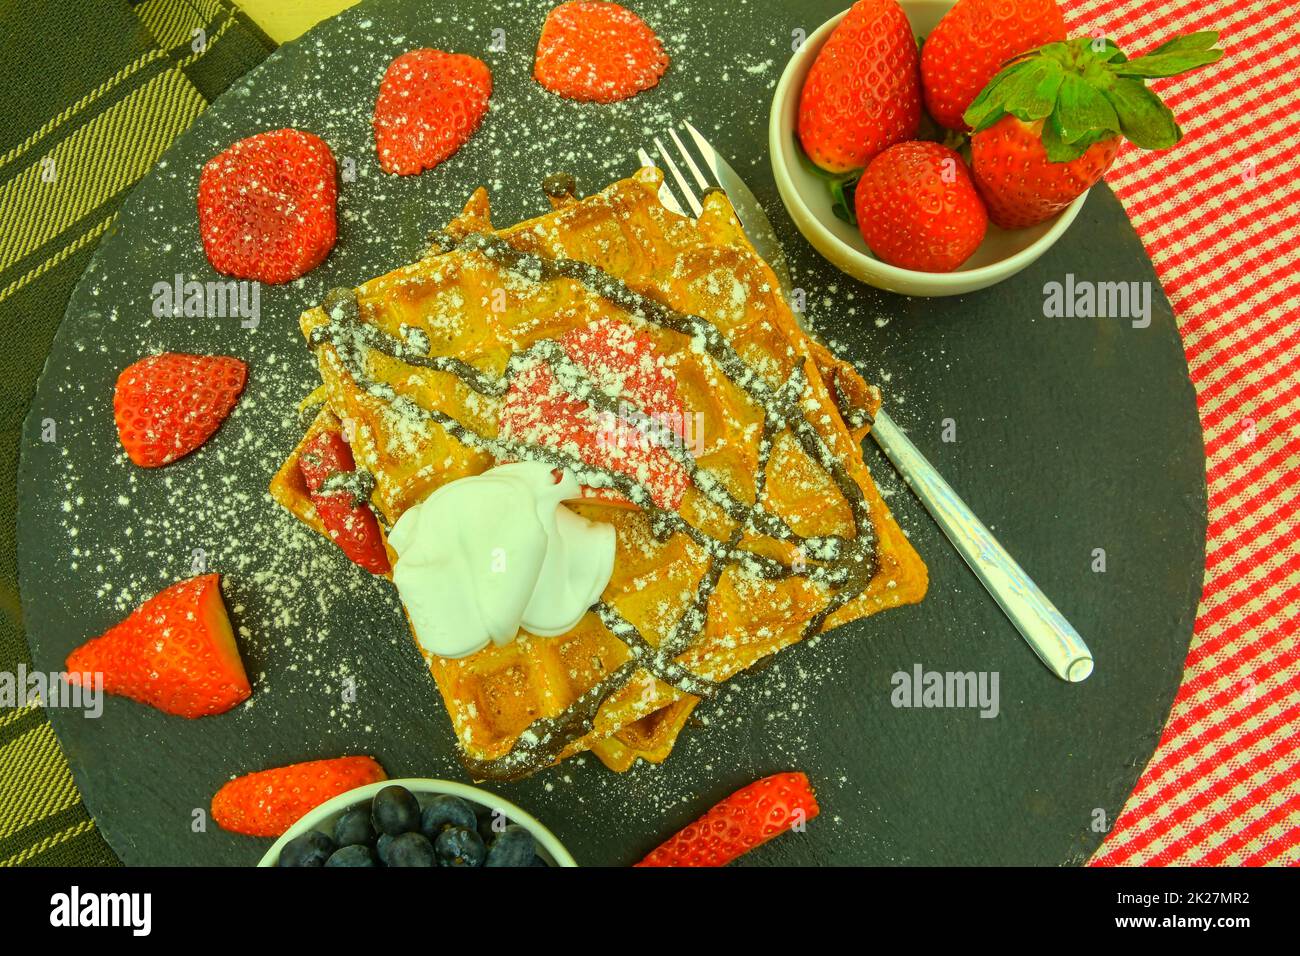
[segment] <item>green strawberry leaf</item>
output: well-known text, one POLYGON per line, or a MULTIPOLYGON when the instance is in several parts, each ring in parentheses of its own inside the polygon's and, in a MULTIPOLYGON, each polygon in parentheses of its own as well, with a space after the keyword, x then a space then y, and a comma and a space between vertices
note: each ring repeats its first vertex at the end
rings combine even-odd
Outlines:
POLYGON ((1206 31, 1175 38, 1157 47, 1144 56, 1113 66, 1112 70, 1116 75, 1124 77, 1171 77, 1216 62, 1225 52, 1212 46, 1219 39, 1216 31, 1206 31))
POLYGON ((1044 121, 1040 135, 1048 160, 1060 163, 1072 161, 1083 154, 1086 148, 1076 143, 1068 143, 1062 138, 1057 115, 1053 114, 1044 121))
POLYGON ((1066 143, 1077 143, 1084 137, 1096 132, 1120 132, 1120 122, 1114 108, 1100 90, 1076 74, 1065 74, 1060 85, 1056 110, 1052 115, 1058 135, 1066 143))
POLYGON ((1075 59, 1070 45, 1078 41, 1057 41, 1042 46, 1028 55, 1032 57, 1041 57, 1053 60, 1066 67, 1071 66, 1075 59))
POLYGON ((974 99, 963 115, 964 121, 976 132, 986 128, 999 120, 1006 112, 1005 104, 1008 96, 1018 87, 1020 76, 1037 62, 1031 58, 1015 62, 998 73, 974 99))
POLYGON ((1108 38, 1084 36, 1067 41, 1073 58, 1065 64, 1076 69, 1083 63, 1086 71, 1088 65, 1097 65, 1124 60, 1125 56, 1118 46, 1108 38))
POLYGON ((1118 78, 1104 93, 1118 115, 1122 134, 1135 144, 1143 149, 1166 149, 1178 142, 1182 134, 1171 110, 1140 79, 1118 78))
POLYGON ((1202 31, 1196 33, 1175 37, 1152 49, 1149 54, 1164 54, 1200 50, 1210 50, 1218 41, 1220 34, 1216 31, 1202 31))
POLYGON ((1092 144, 1109 138, 1117 134, 1109 131, 1092 131, 1075 142, 1068 142, 1062 139, 1057 117, 1053 115, 1044 121, 1040 134, 1048 159, 1053 162, 1069 162, 1082 156, 1092 144))
POLYGON ((1003 109, 1024 121, 1031 122, 1044 118, 1052 112, 1057 100, 1057 95, 1065 76, 1064 68, 1055 60, 1043 58, 1029 61, 1023 70, 1016 75, 1015 80, 1005 95, 1003 109))
POLYGON ((856 174, 850 179, 844 179, 827 181, 832 199, 832 211, 835 216, 853 226, 857 226, 857 221, 855 201, 855 192, 860 177, 856 174))
POLYGON ((1217 61, 1224 52, 1214 47, 1219 34, 1208 31, 1172 39, 1132 61, 1108 38, 1079 37, 1046 45, 1007 64, 979 94, 963 116, 976 134, 988 129, 1009 113, 1028 123, 1043 120, 1040 134, 1048 160, 1059 163, 1070 162, 1082 156, 1092 144, 1120 135, 1145 149, 1164 149, 1176 144, 1183 134, 1171 110, 1145 85, 1145 77, 1170 76, 1217 61))
POLYGON ((997 104, 992 101, 990 92, 997 81, 996 77, 990 84, 981 91, 967 108, 963 115, 964 122, 971 127, 973 132, 977 132, 991 125, 1004 115, 1004 110, 997 104))
POLYGON ((1087 51, 1095 58, 1103 63, 1124 62, 1126 57, 1122 50, 1109 38, 1090 38, 1086 40, 1087 51))

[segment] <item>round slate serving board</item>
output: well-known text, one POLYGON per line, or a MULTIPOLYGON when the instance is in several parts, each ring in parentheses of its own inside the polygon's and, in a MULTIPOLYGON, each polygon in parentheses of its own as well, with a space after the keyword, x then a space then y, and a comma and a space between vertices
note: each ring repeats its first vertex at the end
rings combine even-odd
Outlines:
POLYGON ((873 446, 867 461, 930 569, 931 592, 921 605, 884 613, 783 653, 701 708, 666 764, 614 775, 592 758, 574 760, 499 790, 549 824, 583 864, 628 864, 729 791, 771 771, 802 768, 815 782, 823 812, 804 834, 785 836, 743 859, 743 864, 1055 864, 1083 862, 1102 839, 1155 745, 1180 679, 1201 582, 1206 511, 1201 433, 1176 325, 1141 246, 1113 195, 1098 186, 1067 236, 1032 268, 994 289, 956 299, 908 300, 862 286, 829 268, 794 231, 777 198, 765 155, 766 108, 797 28, 809 33, 844 1, 787 4, 761 0, 713 14, 705 3, 642 6, 675 59, 661 86, 622 105, 561 102, 531 82, 531 56, 547 5, 366 3, 285 46, 210 108, 137 189, 73 295, 26 424, 20 478, 19 544, 24 612, 37 669, 57 671, 71 648, 112 625, 146 597, 201 567, 219 571, 256 692, 250 704, 221 716, 186 722, 123 699, 107 699, 100 717, 56 707, 50 713, 88 806, 126 864, 253 864, 269 843, 202 825, 211 794, 232 775, 304 759, 359 752, 376 755, 392 775, 464 778, 444 711, 386 582, 370 579, 277 508, 264 493, 272 472, 300 436, 294 405, 319 381, 295 319, 330 286, 355 284, 415 258, 427 230, 448 220, 478 184, 489 187, 498 224, 543 212, 542 175, 568 168, 586 193, 632 171, 634 147, 675 118, 690 118, 731 158, 770 212, 818 329, 884 388, 892 413, 1091 643, 1098 670, 1085 684, 1068 686, 1045 671, 873 446), (153 316, 155 283, 215 279, 199 244, 193 201, 201 163, 237 138, 288 124, 316 132, 330 144, 342 168, 340 241, 325 264, 294 285, 262 288, 256 329, 235 318, 153 316), (375 164, 369 122, 377 83, 390 57, 419 45, 476 53, 492 66, 496 90, 485 126, 454 159, 421 177, 389 178, 375 164), (115 440, 110 394, 120 368, 160 349, 233 354, 250 362, 250 386, 233 416, 201 451, 159 471, 130 466, 115 440), (1114 318, 1046 318, 1044 284, 1074 279, 1147 283, 1152 292, 1149 326, 1114 318), (999 680, 996 717, 968 708, 895 708, 893 675, 923 671, 983 672, 999 680))

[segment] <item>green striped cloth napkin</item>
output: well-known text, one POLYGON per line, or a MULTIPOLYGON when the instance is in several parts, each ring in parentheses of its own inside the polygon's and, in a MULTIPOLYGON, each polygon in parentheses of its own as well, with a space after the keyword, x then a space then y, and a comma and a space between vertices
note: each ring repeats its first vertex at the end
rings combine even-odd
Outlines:
MULTIPOLYGON (((227 0, 9 0, 0 7, 0 261, 0 607, 0 671, 12 673, 31 663, 23 633, 15 566, 15 486, 22 421, 69 295, 130 189, 218 94, 268 55, 275 45, 227 0)), ((118 862, 98 833, 83 804, 57 740, 40 707, 0 709, 0 866, 114 865, 118 862)))

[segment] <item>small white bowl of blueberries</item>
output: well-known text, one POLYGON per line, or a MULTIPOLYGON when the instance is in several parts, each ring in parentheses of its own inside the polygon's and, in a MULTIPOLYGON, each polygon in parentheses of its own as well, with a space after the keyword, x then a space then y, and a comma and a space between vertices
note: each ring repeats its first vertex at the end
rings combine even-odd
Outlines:
POLYGON ((268 867, 484 867, 577 866, 572 856, 552 833, 530 814, 513 804, 479 788, 439 779, 410 778, 382 781, 360 787, 329 800, 300 819, 276 841, 258 865, 268 867))

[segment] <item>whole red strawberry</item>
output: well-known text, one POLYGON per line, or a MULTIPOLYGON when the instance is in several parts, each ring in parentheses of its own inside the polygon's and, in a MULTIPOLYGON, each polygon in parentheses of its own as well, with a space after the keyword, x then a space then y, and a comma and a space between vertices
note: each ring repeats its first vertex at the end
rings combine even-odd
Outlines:
POLYGON ((261 837, 279 836, 310 811, 336 796, 361 786, 387 779, 386 773, 377 761, 367 756, 350 756, 305 762, 248 774, 230 781, 221 787, 213 797, 211 804, 212 819, 221 827, 232 832, 261 837))
POLYGON ((625 99, 656 85, 669 65, 669 58, 654 31, 635 13, 615 3, 578 0, 561 4, 550 11, 543 26, 535 56, 534 77, 544 88, 569 99, 607 103, 625 99))
POLYGON ((971 138, 972 166, 990 217, 1000 228, 1009 229, 1033 226, 1054 216, 1102 178, 1117 154, 1121 140, 1118 135, 1112 135, 1090 144, 1080 156, 1065 162, 1050 162, 1042 140, 1043 120, 1027 123, 1010 114, 1006 115, 971 138))
POLYGON ((858 182, 855 197, 856 214, 860 230, 869 247, 881 260, 903 268, 929 272, 954 271, 976 251, 985 235, 988 217, 960 155, 944 145, 926 141, 915 141, 893 145, 874 158, 858 182))
POLYGON ((105 692, 125 696, 173 715, 194 718, 223 713, 250 697, 251 690, 222 600, 218 574, 209 574, 174 584, 144 603, 122 622, 74 650, 66 660, 65 671, 69 683, 94 684, 94 675, 102 675, 105 692))
POLYGON ((199 447, 216 431, 235 405, 246 383, 247 365, 233 357, 162 353, 137 361, 122 371, 116 382, 114 396, 114 416, 120 441, 131 460, 142 467, 157 467, 168 464, 199 447))
POLYGON ((373 122, 378 160, 382 169, 390 173, 409 175, 433 168, 453 155, 477 130, 487 110, 493 86, 490 68, 480 60, 467 54, 453 54, 422 47, 402 54, 391 62, 382 80, 376 101, 373 122))
MULTIPOLYGON (((560 347, 598 389, 622 396, 619 409, 602 411, 560 386, 550 366, 540 359, 520 370, 512 379, 501 414, 501 438, 575 452, 586 463, 621 473, 645 485, 653 501, 664 509, 677 509, 691 479, 685 469, 663 445, 667 442, 685 442, 686 414, 677 394, 676 381, 649 338, 625 323, 604 319, 588 327, 573 329, 560 339, 560 347)), ((607 488, 586 489, 593 496, 615 503, 627 503, 620 494, 607 488)))
POLYGON ((349 490, 322 491, 322 485, 331 475, 345 475, 356 471, 352 451, 339 431, 321 431, 309 442, 299 457, 299 467, 318 514, 330 537, 354 563, 376 574, 386 574, 392 570, 375 515, 367 504, 357 502, 349 490))
POLYGON ((1009 64, 985 87, 963 116, 971 126, 972 173, 993 221, 1004 229, 1031 226, 1054 216, 1098 181, 1114 160, 1122 136, 1143 149, 1165 149, 1177 143, 1183 134, 1168 107, 1145 85, 1145 78, 1172 76, 1215 62, 1224 52, 1213 47, 1219 34, 1205 31, 1172 40, 1131 61, 1109 40, 1082 38, 1047 45, 1009 64))
POLYGON ((1011 58, 1045 44, 1066 39, 1064 16, 1054 0, 958 0, 924 41, 919 60, 926 108, 933 119, 942 126, 956 130, 969 129, 961 116, 978 94, 1011 58))
POLYGON ((766 777, 737 791, 712 808, 704 815, 655 849, 639 863, 637 867, 720 867, 793 827, 800 828, 820 812, 806 774, 790 771, 766 777))
POLYGON ((275 284, 297 279, 321 263, 335 244, 337 234, 336 213, 337 186, 335 162, 328 146, 318 136, 292 128, 261 133, 237 142, 207 162, 201 173, 198 194, 199 225, 205 252, 214 269, 230 276, 275 284))
POLYGON ((816 165, 832 173, 864 168, 876 154, 894 143, 913 138, 919 127, 921 94, 916 43, 907 18, 895 0, 858 0, 836 27, 818 53, 810 69, 801 92, 796 128, 803 150, 816 165))

